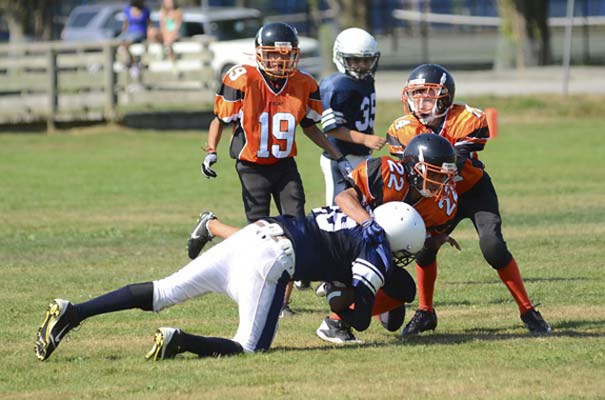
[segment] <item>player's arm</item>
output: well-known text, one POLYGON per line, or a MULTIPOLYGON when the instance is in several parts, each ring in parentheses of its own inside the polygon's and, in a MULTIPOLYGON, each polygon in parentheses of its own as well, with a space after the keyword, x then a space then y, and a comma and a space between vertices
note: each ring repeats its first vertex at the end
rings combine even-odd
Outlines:
POLYGON ((392 259, 386 254, 390 254, 390 250, 387 245, 381 244, 365 245, 355 260, 352 264, 352 284, 355 294, 354 301, 355 305, 354 309, 347 309, 337 313, 338 315, 357 330, 362 331, 368 328, 371 320, 371 316, 376 294, 380 288, 384 286, 388 269, 392 267, 392 259))
POLYGON ((205 149, 207 153, 201 166, 201 171, 204 176, 208 178, 213 178, 217 177, 216 172, 212 169, 212 165, 218 161, 217 150, 216 150, 221 138, 224 124, 216 115, 210 124, 208 134, 208 143, 205 149))
POLYGON ((355 130, 350 129, 344 126, 340 126, 336 128, 325 132, 326 134, 334 137, 340 140, 357 144, 361 144, 370 149, 375 150, 379 150, 383 147, 387 139, 374 135, 365 134, 355 130))
POLYGON ((244 99, 243 95, 247 82, 246 68, 240 66, 235 66, 223 77, 223 81, 215 96, 214 109, 215 118, 211 121, 208 131, 208 141, 206 149, 207 153, 205 157, 201 168, 202 174, 208 178, 214 178, 218 175, 212 170, 211 166, 218 161, 217 148, 220 141, 224 127, 227 124, 236 122, 239 118, 239 114, 244 99))
POLYGON ((365 221, 371 218, 371 217, 364 207, 362 205, 358 194, 356 190, 352 187, 351 187, 339 193, 335 198, 335 204, 339 207, 341 211, 361 225, 365 221))
POLYGON ((483 111, 467 106, 466 107, 466 114, 462 114, 467 118, 458 117, 461 118, 460 124, 464 124, 464 136, 458 138, 454 144, 458 159, 459 169, 467 159, 473 160, 477 158, 474 154, 483 150, 490 136, 486 115, 483 111))
POLYGON ((209 128, 208 135, 208 144, 206 150, 208 152, 215 152, 221 139, 222 133, 225 125, 220 119, 216 117, 211 121, 209 128))

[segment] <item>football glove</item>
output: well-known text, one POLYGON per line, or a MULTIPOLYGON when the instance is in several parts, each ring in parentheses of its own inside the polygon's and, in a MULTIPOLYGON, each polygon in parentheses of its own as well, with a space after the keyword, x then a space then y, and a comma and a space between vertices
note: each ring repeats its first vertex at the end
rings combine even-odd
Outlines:
POLYGON ((205 157, 201 166, 201 171, 203 175, 207 178, 217 178, 217 173, 210 167, 218 161, 218 158, 216 152, 209 152, 205 157))
POLYGON ((386 234, 382 227, 373 219, 371 217, 362 223, 362 227, 363 237, 366 242, 373 245, 377 245, 382 244, 386 242, 386 234))
POLYGON ((353 170, 352 166, 345 156, 342 156, 341 158, 337 160, 337 166, 339 171, 344 178, 346 178, 353 170))

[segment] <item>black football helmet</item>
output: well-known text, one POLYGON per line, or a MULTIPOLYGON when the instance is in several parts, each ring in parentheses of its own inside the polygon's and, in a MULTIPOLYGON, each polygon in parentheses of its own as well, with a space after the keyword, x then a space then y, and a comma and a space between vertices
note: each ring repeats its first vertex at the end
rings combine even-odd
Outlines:
POLYGON ((451 74, 443 66, 436 64, 422 64, 414 69, 409 76, 403 89, 402 98, 404 105, 419 119, 425 124, 429 124, 436 119, 444 116, 448 109, 452 106, 455 93, 455 82, 451 74))
POLYGON ((291 76, 296 73, 300 56, 298 33, 294 27, 286 23, 279 22, 275 22, 264 25, 260 28, 255 37, 256 57, 256 61, 259 68, 272 78, 285 78, 291 76))
POLYGON ((448 140, 436 134, 422 134, 415 137, 409 143, 404 150, 403 163, 410 181, 411 185, 419 191, 423 197, 434 197, 437 202, 444 196, 446 187, 453 189, 455 188, 454 179, 457 173, 455 149, 448 140))

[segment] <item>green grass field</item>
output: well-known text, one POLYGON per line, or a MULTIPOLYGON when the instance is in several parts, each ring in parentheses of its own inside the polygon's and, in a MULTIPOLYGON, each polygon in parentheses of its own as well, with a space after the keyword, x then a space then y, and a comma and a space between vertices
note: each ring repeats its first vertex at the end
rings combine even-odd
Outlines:
MULTIPOLYGON (((22 398, 203 399, 329 398, 334 399, 552 399, 605 398, 605 280, 602 269, 605 229, 605 97, 584 99, 490 98, 467 99, 474 105, 499 107, 500 135, 488 145, 482 156, 498 190, 506 239, 519 264, 531 297, 555 331, 550 337, 529 337, 518 316, 517 308, 495 272, 483 261, 471 223, 465 222, 453 233, 464 251, 442 250, 435 299, 440 322, 436 332, 403 341, 374 322, 368 331, 357 334, 366 344, 354 347, 336 347, 320 341, 314 334, 328 307, 310 291, 294 293, 293 306, 298 315, 282 321, 271 352, 223 359, 198 359, 190 355, 156 364, 143 360, 158 326, 178 326, 194 333, 229 337, 234 334, 238 316, 233 302, 215 294, 154 314, 135 310, 92 318, 70 336, 46 363, 37 362, 33 352, 33 338, 49 301, 57 296, 79 302, 127 284, 161 278, 187 263, 186 238, 200 210, 211 209, 228 222, 242 225, 245 219, 233 160, 227 159, 227 137, 219 149, 218 180, 203 180, 198 170, 206 135, 198 132, 133 131, 114 126, 73 130, 53 135, 0 133, 0 339, 0 399, 22 398)), ((318 163, 320 151, 299 134, 299 164, 307 194, 307 209, 322 205, 324 185, 318 163)), ((380 103, 377 130, 380 134, 400 112, 400 103, 380 103)))

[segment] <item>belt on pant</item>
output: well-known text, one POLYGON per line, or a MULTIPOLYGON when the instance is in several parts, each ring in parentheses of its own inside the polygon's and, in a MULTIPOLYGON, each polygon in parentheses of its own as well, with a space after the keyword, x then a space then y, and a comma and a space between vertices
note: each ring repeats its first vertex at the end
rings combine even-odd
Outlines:
POLYGON ((295 263, 296 255, 292 241, 284 234, 284 228, 277 223, 263 220, 255 221, 255 225, 260 228, 256 233, 263 239, 269 238, 275 242, 277 247, 280 248, 283 253, 278 258, 286 271, 291 278, 294 276, 295 263))
MULTIPOLYGON (((285 234, 271 235, 270 232, 267 232, 267 236, 269 236, 273 241, 278 242, 284 239, 289 240, 289 239, 285 234)), ((254 223, 254 224, 262 228, 268 227, 270 225, 274 224, 279 227, 279 225, 275 223, 271 223, 267 221, 263 220, 259 220, 255 222, 254 223)), ((280 230, 281 228, 283 233, 283 228, 280 227, 280 230)))

